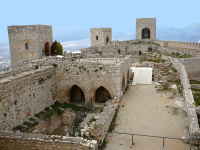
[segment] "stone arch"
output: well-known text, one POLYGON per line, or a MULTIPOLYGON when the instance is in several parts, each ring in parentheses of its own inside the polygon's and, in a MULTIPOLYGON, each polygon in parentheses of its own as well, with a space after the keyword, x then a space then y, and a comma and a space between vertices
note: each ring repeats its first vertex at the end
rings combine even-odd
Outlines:
POLYGON ((142 39, 150 39, 150 31, 147 27, 143 29, 142 32, 142 39))
POLYGON ((53 44, 51 46, 50 53, 51 51, 51 56, 57 55, 57 41, 53 42, 53 44))
POLYGON ((49 42, 46 42, 45 45, 45 56, 49 56, 49 42))
POLYGON ((66 90, 66 97, 68 97, 68 102, 73 103, 85 104, 86 101, 88 97, 87 98, 87 93, 85 89, 80 85, 78 84, 73 84, 73 83, 69 85, 66 90))
POLYGON ((122 91, 126 90, 125 89, 125 78, 123 74, 122 81, 122 91))
POLYGON ((103 101, 101 100, 112 99, 113 97, 113 92, 110 88, 100 85, 101 86, 97 86, 93 91, 91 94, 91 98, 93 102, 97 102, 100 103, 103 101))

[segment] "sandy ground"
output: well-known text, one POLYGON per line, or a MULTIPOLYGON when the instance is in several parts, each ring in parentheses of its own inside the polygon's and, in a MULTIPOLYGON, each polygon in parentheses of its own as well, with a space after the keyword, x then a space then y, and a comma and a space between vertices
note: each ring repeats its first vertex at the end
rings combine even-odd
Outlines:
MULTIPOLYGON (((188 129, 186 125, 186 115, 182 108, 175 108, 174 105, 175 101, 181 101, 180 97, 177 92, 177 96, 172 99, 166 97, 165 95, 172 95, 168 92, 169 93, 162 92, 158 93, 155 87, 156 83, 149 85, 143 85, 129 86, 129 90, 124 95, 120 102, 120 107, 118 110, 118 114, 116 122, 116 129, 112 132, 118 132, 139 134, 148 135, 169 137, 180 138, 184 136, 187 138, 188 134, 188 129), (124 107, 121 106, 124 105, 124 107)), ((189 150, 189 144, 179 140, 175 140, 165 139, 165 147, 163 147, 163 139, 146 137, 134 136, 133 139, 135 144, 131 148, 132 140, 132 135, 123 135, 119 134, 109 133, 107 136, 107 143, 106 150, 125 150, 129 149, 140 150, 189 150)))

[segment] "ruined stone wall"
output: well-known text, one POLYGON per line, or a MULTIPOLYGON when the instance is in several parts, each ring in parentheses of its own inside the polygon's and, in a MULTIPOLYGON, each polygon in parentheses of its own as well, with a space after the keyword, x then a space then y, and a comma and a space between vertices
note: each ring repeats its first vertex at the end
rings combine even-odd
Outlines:
POLYGON ((112 42, 112 28, 91 28, 90 30, 91 46, 91 47, 98 46, 103 46, 107 44, 111 44, 109 43, 112 42), (106 39, 107 37, 109 38, 109 42, 107 43, 106 39), (98 39, 96 39, 96 36, 98 36, 98 39))
POLYGON ((58 136, 52 135, 52 136, 28 133, 16 133, 10 132, 0 131, 0 149, 3 150, 11 150, 9 149, 16 150, 26 149, 28 150, 32 149, 33 150, 35 149, 40 150, 47 150, 45 149, 54 150, 61 150, 59 149, 66 150, 73 150, 77 149, 82 150, 95 150, 95 149, 97 146, 97 141, 95 140, 90 141, 79 137, 74 137, 58 136))
POLYGON ((42 111, 45 107, 50 106, 53 102, 53 100, 56 96, 56 87, 55 72, 54 67, 50 66, 48 67, 42 67, 41 69, 29 71, 30 72, 23 72, 14 76, 10 76, 9 78, 4 78, 0 80, 0 129, 5 130, 10 130, 15 126, 19 124, 22 124, 25 119, 30 116, 32 116, 36 113, 42 111))
POLYGON ((25 25, 23 26, 8 26, 9 43, 10 47, 11 61, 12 67, 15 66, 19 65, 23 63, 23 61, 34 59, 37 59, 42 57, 43 51, 45 47, 45 43, 48 42, 49 42, 50 47, 53 41, 52 34, 52 26, 42 25, 25 25), (25 49, 25 43, 28 43, 29 47, 29 49, 25 49))
POLYGON ((196 80, 200 80, 200 58, 181 58, 180 60, 185 67, 189 80, 190 79, 196 80))
POLYGON ((56 69, 57 83, 57 90, 58 98, 62 101, 69 101, 68 98, 69 91, 72 86, 75 85, 79 86, 82 90, 84 94, 85 98, 85 103, 87 103, 90 99, 94 99, 94 95, 96 90, 101 86, 102 86, 108 90, 111 95, 111 97, 121 97, 123 93, 122 90, 122 83, 123 75, 125 79, 125 83, 127 83, 127 73, 130 68, 131 64, 131 60, 130 56, 126 56, 126 57, 121 59, 121 62, 119 59, 105 60, 107 59, 102 60, 100 59, 97 63, 97 59, 94 59, 94 62, 91 61, 92 59, 88 62, 80 61, 68 62, 60 63, 56 69), (113 63, 106 63, 106 61, 109 61, 113 63), (116 61, 117 60, 117 64, 116 61))
POLYGON ((142 30, 147 27, 150 31, 150 39, 156 39, 156 18, 136 18, 136 39, 140 39, 141 41, 142 37, 142 30))
POLYGON ((196 112, 195 103, 193 97, 192 92, 190 88, 190 85, 187 74, 185 67, 178 59, 173 59, 172 63, 173 63, 174 66, 178 71, 180 75, 181 83, 183 86, 183 94, 185 101, 187 116, 189 124, 189 132, 191 136, 191 138, 196 138, 197 135, 198 137, 200 132, 199 130, 199 126, 196 112))
POLYGON ((95 122, 94 126, 93 127, 93 131, 95 139, 99 141, 103 139, 103 137, 108 133, 103 131, 108 131, 112 120, 115 114, 116 110, 118 107, 119 103, 116 104, 109 104, 108 106, 104 107, 104 109, 102 113, 101 113, 99 117, 95 122))

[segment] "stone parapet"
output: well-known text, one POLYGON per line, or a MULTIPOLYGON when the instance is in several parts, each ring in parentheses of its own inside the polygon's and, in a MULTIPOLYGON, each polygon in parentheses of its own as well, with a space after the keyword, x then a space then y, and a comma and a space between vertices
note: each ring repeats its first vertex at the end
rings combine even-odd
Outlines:
POLYGON ((186 104, 186 108, 187 116, 189 123, 189 131, 191 138, 196 138, 197 135, 198 137, 200 132, 199 130, 199 126, 196 111, 195 104, 192 93, 187 74, 185 67, 178 59, 173 59, 172 62, 174 66, 178 71, 180 75, 181 83, 183 86, 183 95, 185 99, 186 104))

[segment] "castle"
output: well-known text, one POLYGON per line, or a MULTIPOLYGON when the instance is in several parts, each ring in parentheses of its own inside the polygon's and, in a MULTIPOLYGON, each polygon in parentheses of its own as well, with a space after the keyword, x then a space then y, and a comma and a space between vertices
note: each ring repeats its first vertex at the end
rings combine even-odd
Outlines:
MULTIPOLYGON (((99 103, 107 97, 110 97, 111 100, 116 100, 121 98, 126 86, 131 78, 131 73, 130 68, 132 63, 138 62, 141 55, 146 52, 152 51, 156 51, 172 53, 172 52, 189 55, 196 58, 179 59, 179 60, 174 59, 174 64, 180 72, 181 81, 184 86, 186 103, 190 125, 190 132, 193 137, 199 134, 199 129, 194 102, 188 81, 186 76, 190 79, 200 80, 200 59, 197 57, 200 56, 200 43, 195 43, 172 41, 164 41, 156 39, 156 18, 136 18, 136 37, 134 40, 122 41, 112 41, 112 28, 90 28, 91 47, 81 49, 82 55, 78 58, 71 58, 67 53, 61 58, 56 57, 55 43, 53 41, 52 30, 52 26, 44 25, 8 26, 12 70, 0 74, 0 129, 8 131, 14 127, 22 123, 28 118, 41 111, 46 107, 51 106, 56 100, 63 102, 86 104, 90 101, 94 103, 99 103)), ((106 129, 108 124, 105 120, 105 126, 97 125, 99 127, 106 129)), ((12 135, 15 133, 2 133, 3 136, 12 135)), ((115 112, 116 107, 114 107, 113 112, 115 112)), ((100 133, 100 138, 103 138, 100 133)))

